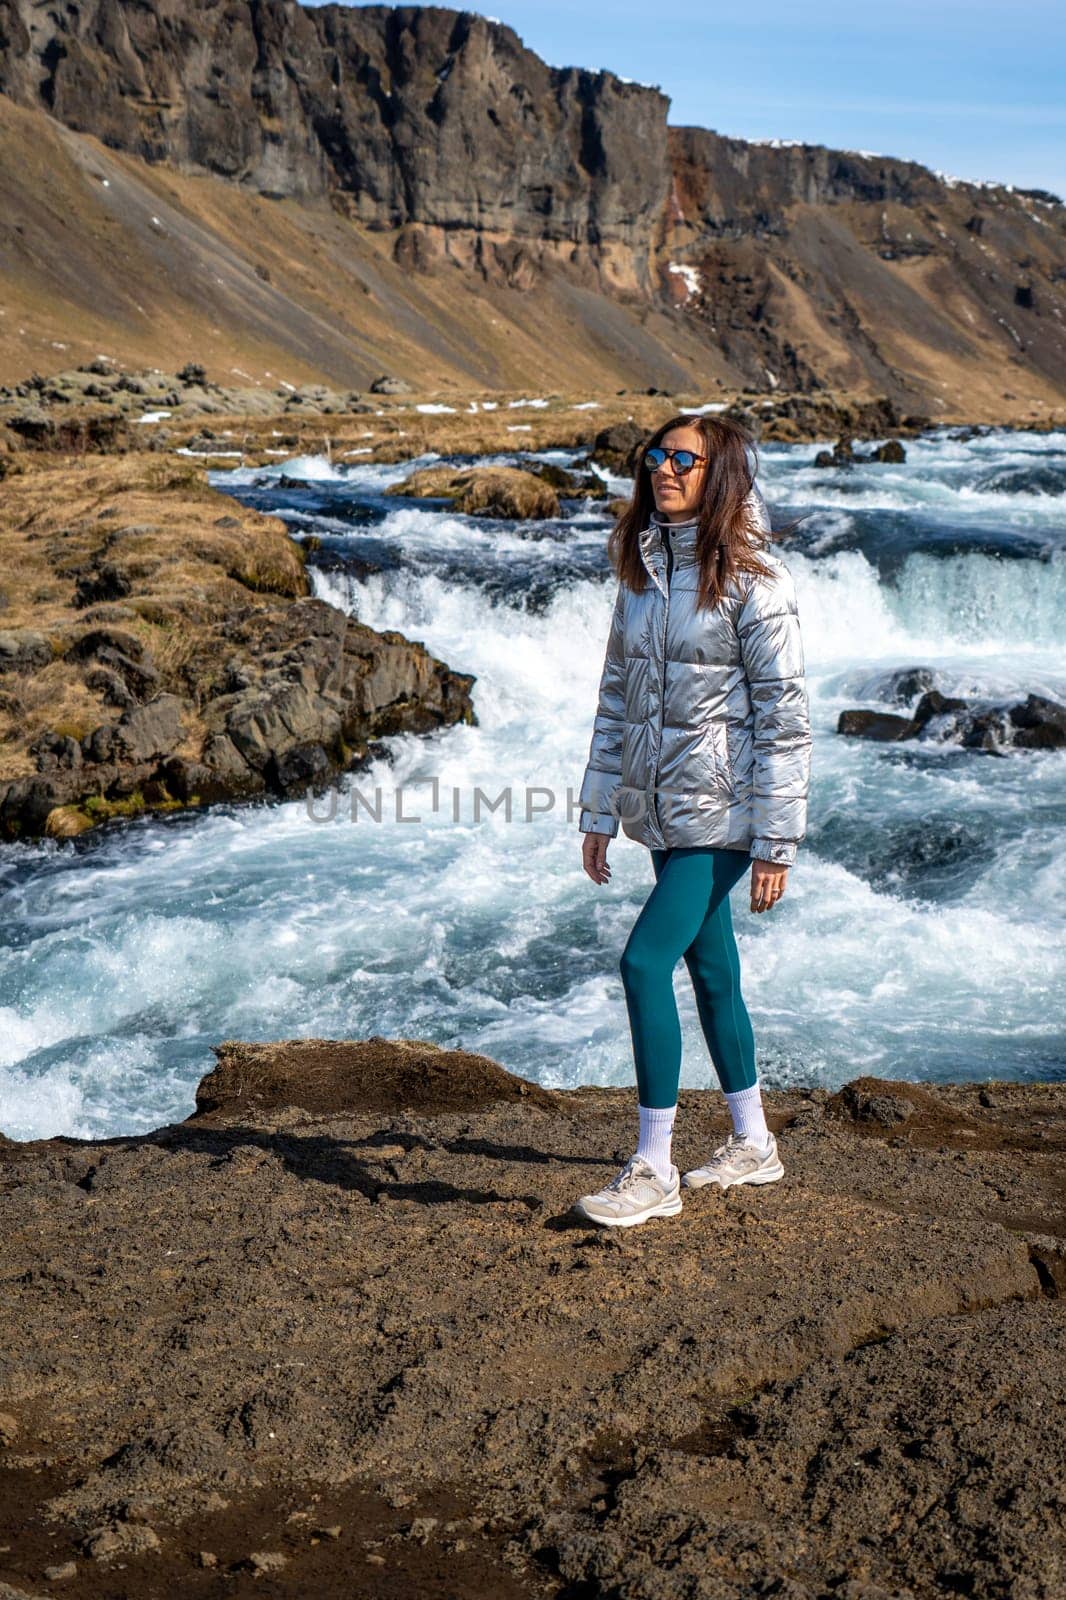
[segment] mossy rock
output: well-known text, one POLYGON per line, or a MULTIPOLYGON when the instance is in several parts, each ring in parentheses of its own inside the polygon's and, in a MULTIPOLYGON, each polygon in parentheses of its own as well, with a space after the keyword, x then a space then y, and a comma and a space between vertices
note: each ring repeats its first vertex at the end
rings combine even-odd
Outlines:
POLYGON ((47 815, 44 831, 47 836, 60 839, 74 837, 94 827, 93 819, 82 809, 74 805, 64 805, 53 808, 47 815))
POLYGON ((400 483, 386 490, 385 494, 421 498, 443 498, 451 500, 455 510, 465 515, 483 515, 518 520, 538 520, 561 517, 561 509, 556 489, 537 474, 516 468, 500 467, 456 468, 446 464, 420 468, 400 483))

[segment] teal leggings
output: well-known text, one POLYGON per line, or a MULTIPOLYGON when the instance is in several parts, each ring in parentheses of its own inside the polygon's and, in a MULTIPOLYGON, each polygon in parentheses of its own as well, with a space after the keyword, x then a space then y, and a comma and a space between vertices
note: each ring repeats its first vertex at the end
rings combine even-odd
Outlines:
POLYGON ((708 847, 679 847, 651 851, 656 882, 632 929, 620 962, 634 1051, 640 1104, 653 1109, 675 1105, 680 1081, 682 1039, 673 986, 673 971, 682 955, 691 975, 702 1030, 723 1091, 729 1093, 754 1085, 757 1079, 752 1025, 741 992, 739 959, 731 918, 729 893, 752 864, 745 851, 708 847))

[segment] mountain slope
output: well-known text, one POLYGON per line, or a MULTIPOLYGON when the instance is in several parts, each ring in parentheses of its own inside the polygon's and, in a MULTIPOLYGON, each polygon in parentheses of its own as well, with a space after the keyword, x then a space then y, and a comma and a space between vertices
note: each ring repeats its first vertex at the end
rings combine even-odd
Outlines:
POLYGON ((673 391, 838 389, 946 417, 1044 417, 1066 398, 1066 209, 1049 196, 942 179, 919 164, 801 145, 748 144, 704 129, 667 127, 668 97, 604 73, 546 66, 505 25, 436 7, 301 7, 283 0, 246 3, 97 0, 42 9, 25 0, 0 0, 0 381, 103 351, 132 362, 204 361, 220 380, 239 370, 262 382, 323 380, 359 388, 390 370, 420 388, 552 386, 601 390, 652 385, 673 391))

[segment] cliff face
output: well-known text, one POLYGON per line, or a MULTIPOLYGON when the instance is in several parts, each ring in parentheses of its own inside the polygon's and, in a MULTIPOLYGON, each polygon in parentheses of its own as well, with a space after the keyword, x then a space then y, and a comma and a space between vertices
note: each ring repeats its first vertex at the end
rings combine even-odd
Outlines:
MULTIPOLYGON (((887 395, 906 408, 1007 415, 1061 404, 1066 363, 1066 207, 1048 195, 943 179, 915 162, 806 145, 749 143, 700 128, 668 128, 666 95, 609 73, 546 65, 507 26, 474 14, 435 7, 301 7, 290 0, 64 0, 46 9, 28 0, 0 0, 0 83, 6 120, 45 113, 69 160, 112 189, 103 223, 42 218, 16 138, 1 153, 0 191, 10 216, 25 201, 18 239, 0 231, 6 279, 36 226, 35 275, 78 252, 88 231, 149 225, 178 245, 188 220, 166 213, 180 183, 198 182, 196 223, 230 212, 223 267, 207 258, 218 242, 189 236, 188 260, 166 262, 182 298, 204 273, 200 301, 228 283, 234 252, 252 257, 260 284, 243 282, 238 305, 219 306, 212 338, 233 331, 241 355, 291 323, 293 348, 307 351, 318 336, 306 308, 363 249, 399 268, 403 305, 383 306, 388 291, 362 274, 359 329, 382 313, 382 352, 403 338, 419 358, 403 375, 451 372, 480 383, 544 381, 540 352, 558 344, 556 383, 586 359, 607 381, 811 391, 828 386, 887 395), (302 283, 308 247, 295 241, 278 261, 275 219, 261 228, 249 207, 266 196, 273 208, 322 209, 351 230, 302 283), (506 292, 463 326, 453 266, 472 273, 475 289, 506 292), (419 289, 443 274, 449 283, 434 307, 419 299, 419 289), (229 198, 202 200, 204 179, 222 180, 229 198), (545 302, 533 316, 519 302, 546 287, 545 302), (259 285, 282 281, 289 305, 259 285)), ((344 383, 366 383, 383 358, 315 352, 313 367, 344 383)), ((132 358, 176 363, 206 352, 130 343, 137 317, 126 314, 119 347, 132 358)), ((167 310, 174 327, 191 327, 187 306, 167 310)), ((22 316, 17 287, 5 281, 6 297, 22 316)), ((143 250, 140 238, 126 248, 130 265, 143 250)), ((316 251, 323 225, 310 224, 316 251)))
POLYGON ((25 105, 42 105, 64 124, 145 159, 221 174, 275 197, 343 191, 355 220, 390 228, 409 222, 573 244, 621 245, 643 260, 668 184, 666 95, 607 74, 548 67, 509 28, 471 13, 428 7, 302 8, 285 0, 253 0, 247 4, 158 0, 136 7, 119 0, 61 4, 45 12, 28 0, 5 0, 0 7, 0 89, 25 105))

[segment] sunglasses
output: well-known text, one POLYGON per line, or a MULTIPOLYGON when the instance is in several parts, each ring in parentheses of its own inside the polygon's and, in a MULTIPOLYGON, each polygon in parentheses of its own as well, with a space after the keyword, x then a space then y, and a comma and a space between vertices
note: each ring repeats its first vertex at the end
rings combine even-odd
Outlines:
POLYGON ((686 449, 673 449, 660 446, 650 448, 644 453, 643 462, 650 474, 662 469, 667 459, 671 458, 673 472, 678 475, 687 474, 699 462, 705 462, 708 458, 686 449))

